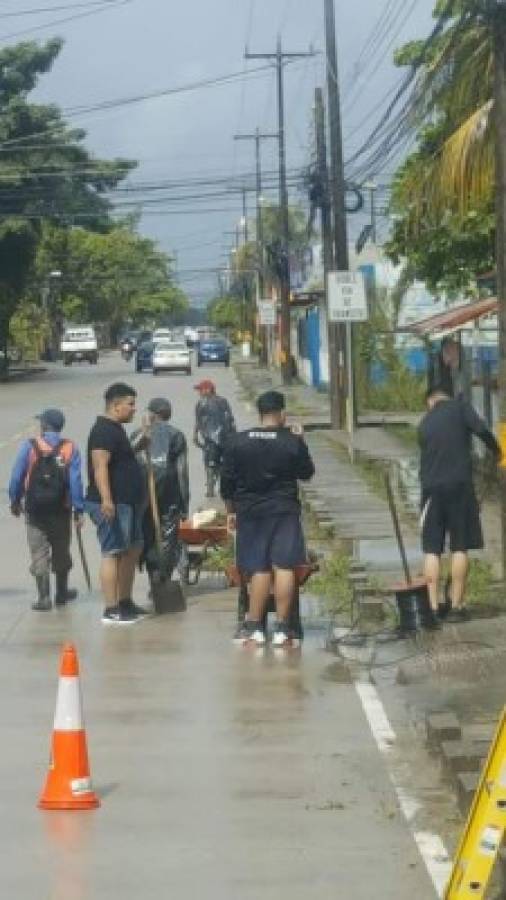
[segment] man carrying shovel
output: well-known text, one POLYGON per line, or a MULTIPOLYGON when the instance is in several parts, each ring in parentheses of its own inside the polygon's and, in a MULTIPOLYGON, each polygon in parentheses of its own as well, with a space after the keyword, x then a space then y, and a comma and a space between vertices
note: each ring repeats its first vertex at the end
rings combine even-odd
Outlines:
POLYGON ((144 546, 142 560, 146 567, 150 581, 152 598, 157 606, 157 598, 162 602, 165 587, 170 582, 173 572, 180 560, 181 546, 179 539, 179 525, 182 519, 187 519, 190 500, 187 443, 184 434, 171 423, 172 409, 170 401, 164 398, 155 398, 150 401, 142 430, 134 433, 131 439, 133 448, 147 478, 149 502, 143 521, 144 546))

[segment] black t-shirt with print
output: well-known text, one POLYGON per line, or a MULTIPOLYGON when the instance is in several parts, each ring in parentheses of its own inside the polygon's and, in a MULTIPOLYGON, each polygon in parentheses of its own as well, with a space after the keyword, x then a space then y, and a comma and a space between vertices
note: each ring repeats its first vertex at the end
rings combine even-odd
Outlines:
POLYGON ((88 443, 88 471, 89 485, 87 495, 88 500, 94 502, 102 502, 95 480, 92 462, 92 450, 101 449, 110 452, 109 473, 112 499, 115 504, 137 505, 143 502, 145 495, 144 481, 142 471, 123 426, 104 416, 99 416, 96 421, 90 433, 88 443))

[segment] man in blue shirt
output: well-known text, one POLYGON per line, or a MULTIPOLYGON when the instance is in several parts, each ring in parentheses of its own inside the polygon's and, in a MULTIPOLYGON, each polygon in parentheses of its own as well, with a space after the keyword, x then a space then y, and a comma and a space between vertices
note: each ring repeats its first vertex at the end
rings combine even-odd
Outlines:
POLYGON ((81 458, 79 450, 73 442, 63 438, 61 433, 65 424, 64 414, 59 409, 48 409, 36 417, 40 422, 41 438, 24 441, 18 452, 11 475, 9 490, 11 513, 18 518, 24 510, 26 519, 28 543, 31 559, 31 573, 36 580, 38 598, 31 608, 38 611, 49 611, 52 607, 50 580, 51 568, 56 577, 55 605, 60 607, 77 596, 76 592, 68 589, 68 576, 72 566, 70 551, 72 510, 77 527, 82 527, 83 521, 84 500, 81 473, 81 458))

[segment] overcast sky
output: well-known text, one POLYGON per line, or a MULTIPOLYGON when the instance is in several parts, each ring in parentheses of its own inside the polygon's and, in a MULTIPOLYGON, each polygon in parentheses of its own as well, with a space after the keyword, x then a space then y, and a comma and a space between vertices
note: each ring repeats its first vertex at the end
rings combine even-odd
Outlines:
MULTIPOLYGON (((245 44, 254 52, 274 52, 277 32, 281 32, 285 49, 291 52, 323 48, 323 0, 130 0, 122 5, 110 0, 107 8, 91 15, 83 5, 93 0, 0 0, 0 36, 4 44, 32 38, 41 40, 57 34, 65 38, 65 47, 52 72, 43 79, 36 96, 70 107, 176 87, 204 79, 250 70, 262 63, 243 61, 245 44), (67 10, 12 17, 6 14, 32 8, 61 6, 67 10), (37 30, 42 25, 77 14, 83 17, 37 30)), ((105 156, 127 156, 141 163, 131 180, 158 184, 162 181, 235 176, 254 172, 253 144, 233 142, 234 132, 276 128, 276 101, 274 72, 269 70, 238 82, 155 99, 111 111, 89 114, 74 120, 88 130, 88 147, 105 156)), ((399 76, 391 63, 393 47, 409 39, 426 36, 430 28, 431 0, 335 0, 343 103, 343 119, 347 153, 365 137, 378 116, 371 113, 399 76)), ((220 266, 233 238, 223 234, 234 229, 241 214, 238 195, 202 202, 191 198, 176 206, 165 201, 157 213, 151 206, 142 219, 141 231, 158 239, 165 250, 177 251, 182 286, 199 303, 216 291, 216 275, 189 271, 220 266)), ((286 68, 287 151, 289 169, 305 166, 310 159, 314 87, 323 83, 324 58, 320 55, 286 68)), ((264 144, 263 162, 266 172, 277 169, 275 141, 264 144)), ((360 220, 349 223, 354 234, 360 227, 360 220)), ((378 173, 378 182, 387 182, 386 173, 378 173)), ((248 198, 252 215, 254 197, 248 198)))

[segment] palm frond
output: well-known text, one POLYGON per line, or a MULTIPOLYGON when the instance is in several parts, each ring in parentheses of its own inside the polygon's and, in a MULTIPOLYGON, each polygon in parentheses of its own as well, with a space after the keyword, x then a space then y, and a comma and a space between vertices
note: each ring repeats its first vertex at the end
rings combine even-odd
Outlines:
POLYGON ((434 159, 429 187, 431 203, 436 213, 449 208, 463 217, 474 206, 483 204, 490 198, 494 185, 493 107, 493 100, 488 100, 465 120, 444 143, 438 156, 434 159))

